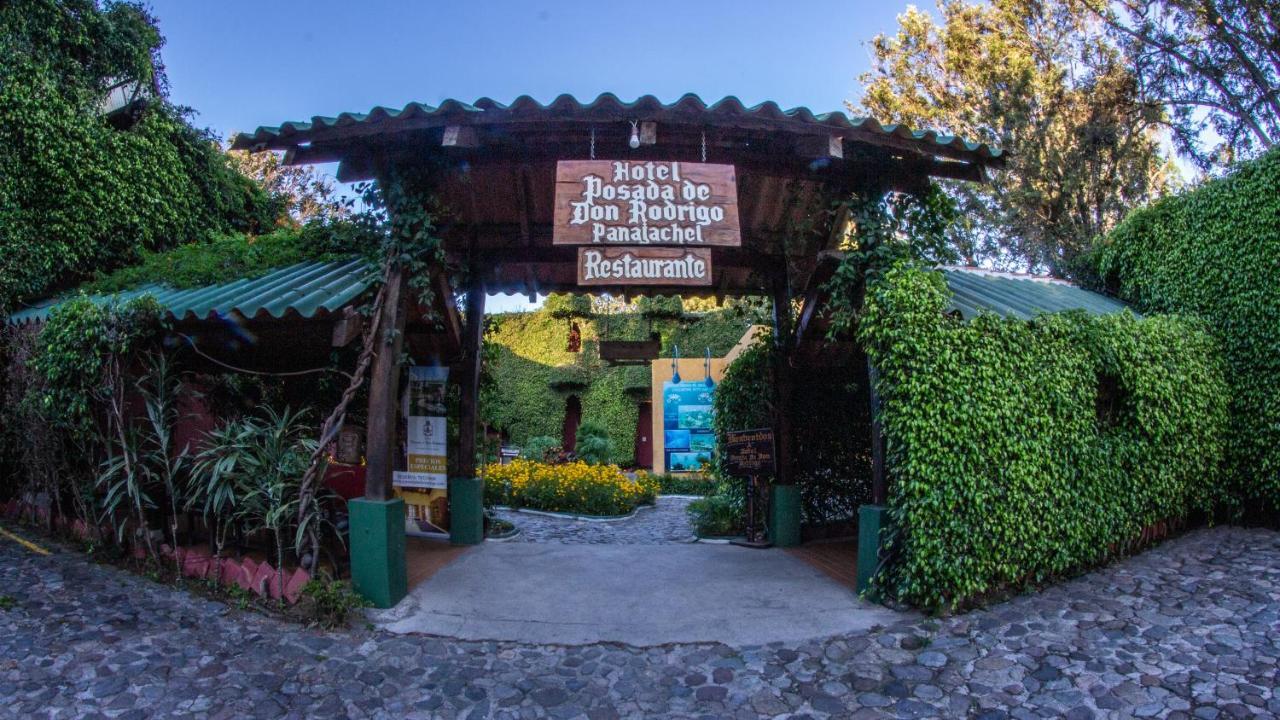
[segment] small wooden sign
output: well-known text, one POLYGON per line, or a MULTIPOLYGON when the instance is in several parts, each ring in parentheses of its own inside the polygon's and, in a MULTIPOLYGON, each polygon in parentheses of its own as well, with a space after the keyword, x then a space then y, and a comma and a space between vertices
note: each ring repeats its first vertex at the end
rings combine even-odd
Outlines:
POLYGON ((727 473, 736 477, 751 477, 763 475, 771 475, 774 471, 774 434, 772 428, 762 428, 742 431, 730 431, 726 433, 726 440, 723 448, 727 473))
POLYGON ((553 244, 564 245, 608 244, 615 245, 666 245, 741 246, 735 168, 729 165, 684 162, 587 160, 557 162, 553 244))
POLYGON ((713 283, 711 251, 705 248, 627 247, 605 247, 579 247, 578 258, 578 285, 709 286, 713 283))

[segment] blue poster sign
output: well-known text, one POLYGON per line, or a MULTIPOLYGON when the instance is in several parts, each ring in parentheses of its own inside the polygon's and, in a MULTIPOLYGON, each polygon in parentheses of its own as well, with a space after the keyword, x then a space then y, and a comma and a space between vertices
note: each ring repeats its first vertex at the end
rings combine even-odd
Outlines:
POLYGON ((698 472, 711 464, 715 448, 715 436, 712 428, 713 404, 715 385, 708 374, 703 381, 681 381, 678 376, 663 383, 663 418, 665 465, 668 472, 677 473, 698 472))

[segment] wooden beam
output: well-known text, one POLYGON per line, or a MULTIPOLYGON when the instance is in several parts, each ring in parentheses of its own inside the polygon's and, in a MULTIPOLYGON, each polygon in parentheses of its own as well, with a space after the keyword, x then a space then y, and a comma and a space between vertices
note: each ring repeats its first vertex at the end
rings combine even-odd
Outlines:
POLYGON ((400 407, 398 390, 405 310, 404 276, 402 269, 394 268, 387 279, 386 296, 384 302, 385 321, 380 329, 370 376, 367 439, 366 451, 367 457, 365 497, 372 500, 384 501, 393 497, 392 482, 398 447, 397 427, 400 407))
POLYGON ((459 435, 458 476, 462 478, 476 478, 476 435, 484 321, 484 311, 486 295, 485 288, 477 273, 472 273, 467 292, 464 344, 460 375, 458 380, 461 392, 459 407, 459 435))
POLYGON ((334 324, 331 336, 331 345, 336 348, 345 347, 363 334, 363 318, 351 307, 345 307, 341 316, 334 324))
POLYGON ((657 123, 653 121, 642 121, 639 126, 639 138, 641 145, 655 145, 657 142, 657 123))
POLYGON ((823 302, 823 286, 829 281, 844 258, 844 253, 837 251, 823 251, 819 255, 816 267, 810 275, 803 296, 803 302, 794 335, 793 347, 799 349, 808 339, 823 302))
POLYGON ((772 287, 774 338, 775 351, 773 355, 774 403, 773 422, 777 455, 775 481, 779 485, 794 485, 794 464, 792 459, 794 440, 792 425, 793 401, 793 372, 790 364, 792 349, 788 340, 791 332, 790 302, 791 298, 785 275, 774 280, 772 287))
POLYGON ((476 128, 472 126, 449 125, 444 128, 441 145, 445 147, 474 148, 479 146, 479 141, 476 128))
POLYGON ((824 136, 810 135, 798 137, 796 145, 796 151, 799 156, 810 159, 844 159, 843 138, 838 135, 830 135, 824 136))

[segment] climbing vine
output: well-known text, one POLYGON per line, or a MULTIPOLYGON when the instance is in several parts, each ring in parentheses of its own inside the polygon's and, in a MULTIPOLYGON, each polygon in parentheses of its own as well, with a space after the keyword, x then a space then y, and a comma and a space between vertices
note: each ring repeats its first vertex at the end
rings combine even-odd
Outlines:
POLYGON ((967 323, 944 313, 949 295, 942 274, 899 265, 870 287, 859 336, 879 370, 884 431, 887 438, 892 536, 888 561, 877 580, 888 595, 921 606, 947 609, 1004 586, 1018 587, 1099 563, 1157 529, 1212 510, 1227 499, 1219 480, 1227 443, 1227 387, 1217 344, 1200 320, 1173 316, 1136 317, 1129 313, 1097 317, 1078 312, 1044 315, 1028 322, 984 315, 967 323))

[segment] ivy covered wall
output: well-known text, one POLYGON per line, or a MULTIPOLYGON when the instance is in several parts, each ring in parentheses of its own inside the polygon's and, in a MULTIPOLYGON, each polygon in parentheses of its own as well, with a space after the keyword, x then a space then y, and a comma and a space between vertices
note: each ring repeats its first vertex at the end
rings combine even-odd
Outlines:
POLYGON ((1210 510, 1225 497, 1219 481, 1227 444, 1228 389, 1217 343, 1200 320, 1170 316, 1135 317, 1129 313, 1097 317, 1078 312, 1048 315, 1026 322, 985 315, 967 323, 943 314, 949 293, 941 273, 899 266, 870 287, 860 335, 881 375, 882 416, 888 451, 892 560, 877 579, 890 596, 924 607, 950 607, 1000 587, 1025 585, 1100 562, 1137 540, 1147 526, 1210 510))
POLYGON ((1280 520, 1280 272, 1280 153, 1278 149, 1239 167, 1233 175, 1207 182, 1191 192, 1165 198, 1128 216, 1102 243, 1094 257, 1106 288, 1147 311, 1192 313, 1203 317, 1220 339, 1229 369, 1227 377, 1231 387, 1232 442, 1229 447, 1230 481, 1239 496, 1243 513, 1251 519, 1274 523, 1280 520))
MULTIPOLYGON (((520 445, 537 436, 561 437, 567 397, 578 396, 582 406, 582 421, 604 424, 613 444, 612 461, 624 465, 634 462, 638 402, 649 399, 648 367, 611 367, 599 359, 598 342, 602 338, 617 340, 642 340, 652 328, 661 338, 665 357, 679 344, 682 356, 701 356, 708 346, 715 357, 726 355, 756 319, 752 314, 733 308, 675 318, 647 320, 633 307, 603 316, 563 318, 571 304, 567 296, 553 296, 543 308, 533 312, 489 315, 485 339, 485 380, 481 396, 481 416, 485 423, 507 433, 509 442, 520 445), (567 350, 571 322, 576 322, 581 332, 582 350, 579 354, 567 350)), ((591 304, 578 301, 580 314, 591 304)))

